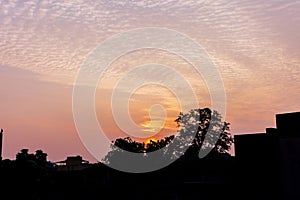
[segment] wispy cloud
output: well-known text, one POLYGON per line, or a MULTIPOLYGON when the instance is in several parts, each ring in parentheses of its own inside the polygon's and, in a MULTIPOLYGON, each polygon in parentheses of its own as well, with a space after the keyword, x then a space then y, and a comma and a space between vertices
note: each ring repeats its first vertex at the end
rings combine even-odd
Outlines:
MULTIPOLYGON (((53 0, 47 1, 0 1, 0 65, 9 66, 29 70, 39 74, 41 79, 69 84, 73 83, 78 69, 91 51, 105 39, 117 33, 134 28, 138 28, 150 26, 166 27, 185 33, 198 42, 207 50, 218 67, 224 81, 227 94, 229 107, 233 109, 237 117, 242 115, 238 113, 243 108, 265 110, 271 108, 270 100, 274 106, 274 113, 281 106, 288 106, 292 109, 299 107, 300 91, 300 40, 299 36, 300 24, 300 1, 289 1, 278 0, 274 1, 244 0, 227 1, 223 0, 212 1, 208 0, 196 1, 189 0, 125 1, 116 0, 88 1, 77 0, 70 2, 53 0), (281 98, 283 94, 291 100, 285 100, 281 98)), ((113 86, 113 80, 120 78, 133 66, 155 61, 164 63, 174 67, 191 80, 192 84, 196 88, 198 96, 204 97, 205 103, 209 105, 209 95, 201 78, 194 76, 193 70, 183 70, 189 65, 180 60, 161 52, 154 58, 146 53, 137 53, 127 57, 120 62, 116 61, 104 75, 104 86, 113 86)))

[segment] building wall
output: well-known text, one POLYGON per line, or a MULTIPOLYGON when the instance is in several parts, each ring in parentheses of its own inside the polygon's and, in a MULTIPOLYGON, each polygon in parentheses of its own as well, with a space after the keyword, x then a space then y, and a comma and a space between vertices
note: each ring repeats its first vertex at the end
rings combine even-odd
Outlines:
POLYGON ((281 173, 281 185, 282 199, 300 199, 300 138, 282 138, 284 139, 280 139, 280 153, 281 173))

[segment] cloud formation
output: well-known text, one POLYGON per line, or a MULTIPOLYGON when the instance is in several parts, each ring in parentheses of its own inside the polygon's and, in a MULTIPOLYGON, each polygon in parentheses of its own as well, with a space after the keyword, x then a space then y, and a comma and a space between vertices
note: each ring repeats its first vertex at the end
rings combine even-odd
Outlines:
MULTIPOLYGON (((291 1, 278 0, 270 2, 255 0, 237 0, 231 1, 219 0, 215 1, 207 0, 196 1, 190 0, 172 0, 146 1, 136 0, 126 1, 114 0, 88 1, 78 0, 67 2, 55 0, 45 1, 25 1, 13 0, 0 2, 0 65, 24 69, 39 74, 40 79, 68 84, 73 84, 78 69, 90 52, 105 39, 126 30, 151 26, 171 28, 186 34, 202 45, 208 52, 213 60, 218 66, 224 82, 228 98, 229 116, 243 116, 243 108, 252 109, 262 112, 267 109, 277 112, 282 106, 287 110, 294 110, 299 108, 300 90, 300 40, 299 36, 300 24, 300 1, 291 1), (283 92, 287 99, 282 99, 283 92)), ((149 54, 145 54, 143 61, 139 62, 139 55, 128 56, 126 61, 107 71, 104 77, 111 79, 121 77, 132 64, 143 64, 154 60, 149 58, 149 54)), ((193 76, 193 70, 184 70, 183 66, 188 66, 182 61, 178 62, 176 58, 166 61, 165 53, 157 52, 156 60, 178 68, 183 67, 182 72, 193 81, 195 87, 200 84, 198 95, 206 94, 203 80, 197 82, 198 78, 193 76)))

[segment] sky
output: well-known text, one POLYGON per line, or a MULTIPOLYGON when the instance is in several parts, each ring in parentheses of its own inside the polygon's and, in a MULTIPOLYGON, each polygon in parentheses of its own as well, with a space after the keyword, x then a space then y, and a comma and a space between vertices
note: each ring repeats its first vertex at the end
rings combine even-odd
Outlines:
MULTIPOLYGON (((167 28, 186 35, 204 48, 217 68, 224 85, 226 96, 226 115, 222 118, 231 123, 231 133, 236 134, 265 132, 265 127, 275 127, 275 114, 280 113, 300 111, 300 40, 299 36, 300 24, 300 1, 282 0, 267 1, 251 0, 218 0, 214 1, 208 0, 193 1, 189 0, 128 1, 110 0, 91 1, 75 0, 71 2, 50 0, 46 1, 30 1, 15 0, 10 1, 0 1, 0 127, 4 129, 3 158, 14 159, 17 152, 23 148, 28 148, 31 152, 40 149, 48 153, 48 158, 53 161, 64 160, 67 156, 82 155, 84 159, 96 162, 80 138, 73 118, 72 95, 79 69, 96 47, 112 36, 138 28, 153 27, 167 28)), ((188 62, 177 55, 158 49, 141 49, 116 58, 99 79, 95 95, 95 110, 99 123, 110 140, 126 135, 114 120, 112 112, 111 100, 116 84, 136 67, 151 63, 156 63, 176 69, 190 84, 201 107, 211 107, 210 93, 204 77, 199 76, 188 62)), ((167 88, 157 84, 140 85, 134 92, 122 90, 124 94, 131 94, 128 104, 130 116, 145 137, 160 138, 177 131, 174 121, 181 110, 180 103, 175 94, 167 88), (153 106, 159 104, 165 108, 163 113, 161 107, 153 106)), ((169 74, 154 72, 146 69, 137 73, 138 77, 127 82, 141 80, 144 74, 151 74, 171 85, 178 91, 186 92, 184 84, 169 74)), ((119 98, 121 104, 124 98, 119 98)))

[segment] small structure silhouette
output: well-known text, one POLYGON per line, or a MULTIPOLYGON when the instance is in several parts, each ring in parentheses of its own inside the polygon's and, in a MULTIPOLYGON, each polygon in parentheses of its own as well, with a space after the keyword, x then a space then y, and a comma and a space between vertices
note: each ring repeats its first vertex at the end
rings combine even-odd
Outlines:
POLYGON ((89 162, 87 160, 83 160, 81 156, 77 155, 78 156, 68 156, 66 160, 56 162, 57 166, 57 170, 60 171, 76 171, 85 169, 89 166, 89 162))

